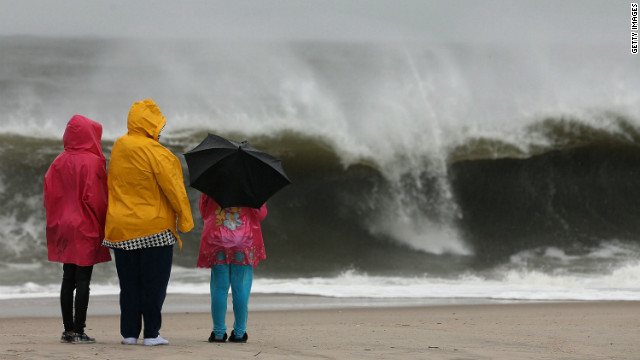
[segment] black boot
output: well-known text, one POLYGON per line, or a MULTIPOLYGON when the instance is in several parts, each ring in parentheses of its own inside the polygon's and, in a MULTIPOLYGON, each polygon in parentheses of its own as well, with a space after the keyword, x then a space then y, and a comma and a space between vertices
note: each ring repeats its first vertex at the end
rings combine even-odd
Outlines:
POLYGON ((212 331, 208 340, 208 342, 212 343, 215 342, 226 342, 227 338, 227 335, 226 332, 222 338, 217 338, 215 337, 215 333, 212 331))
POLYGON ((242 337, 243 338, 237 338, 235 335, 233 329, 229 338, 229 342, 244 343, 246 343, 248 339, 248 336, 246 332, 244 334, 242 337))

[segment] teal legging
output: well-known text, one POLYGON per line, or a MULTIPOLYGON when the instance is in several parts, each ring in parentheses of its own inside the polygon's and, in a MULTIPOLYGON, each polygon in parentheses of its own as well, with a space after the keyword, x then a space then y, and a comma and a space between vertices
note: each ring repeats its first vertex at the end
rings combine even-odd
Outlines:
POLYGON ((253 269, 252 265, 242 265, 230 264, 228 265, 218 265, 212 266, 211 271, 210 289, 211 297, 211 309, 215 334, 216 338, 222 338, 226 332, 226 328, 225 320, 227 309, 227 300, 229 289, 231 286, 233 304, 234 322, 233 326, 234 330, 234 335, 239 338, 243 336, 246 331, 248 312, 248 304, 253 278, 253 269))

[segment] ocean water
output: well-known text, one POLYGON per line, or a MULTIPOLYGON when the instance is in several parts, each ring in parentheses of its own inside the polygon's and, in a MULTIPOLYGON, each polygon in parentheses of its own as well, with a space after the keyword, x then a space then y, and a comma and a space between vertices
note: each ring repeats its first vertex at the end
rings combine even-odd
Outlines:
MULTIPOLYGON (((47 261, 41 181, 49 165, 62 150, 62 136, 67 120, 77 112, 104 124, 103 148, 107 159, 115 139, 126 132, 126 116, 132 102, 153 97, 169 120, 160 141, 181 158, 196 228, 183 236, 184 247, 176 250, 169 293, 207 294, 209 272, 195 267, 203 221, 197 212, 198 191, 188 187, 188 170, 181 154, 196 146, 209 132, 249 143, 280 158, 293 183, 268 201, 269 214, 263 224, 267 258, 256 269, 253 293, 317 295, 342 298, 475 298, 541 300, 640 300, 640 86, 636 59, 612 44, 598 44, 411 44, 319 42, 232 42, 4 37, 0 43, 0 298, 57 296, 62 265, 47 261)), ((118 294, 118 284, 113 262, 95 266, 91 294, 118 294)))

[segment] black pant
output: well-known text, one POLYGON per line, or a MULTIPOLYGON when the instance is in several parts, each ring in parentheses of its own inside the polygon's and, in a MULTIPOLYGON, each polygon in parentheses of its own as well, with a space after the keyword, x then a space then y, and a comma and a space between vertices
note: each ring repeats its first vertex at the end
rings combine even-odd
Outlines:
POLYGON ((64 328, 65 331, 73 331, 77 333, 83 333, 84 331, 89 300, 90 284, 92 274, 93 266, 81 266, 65 263, 63 266, 63 276, 60 294, 60 299, 64 328), (74 316, 74 289, 75 291, 75 319, 74 316))
POLYGON ((162 321, 161 312, 166 295, 166 291, 171 271, 173 252, 173 245, 133 250, 114 249, 116 264, 120 285, 120 302, 121 316, 120 327, 121 335, 125 338, 131 337, 138 338, 142 329, 142 323, 144 319, 144 338, 154 338, 158 336, 162 321))

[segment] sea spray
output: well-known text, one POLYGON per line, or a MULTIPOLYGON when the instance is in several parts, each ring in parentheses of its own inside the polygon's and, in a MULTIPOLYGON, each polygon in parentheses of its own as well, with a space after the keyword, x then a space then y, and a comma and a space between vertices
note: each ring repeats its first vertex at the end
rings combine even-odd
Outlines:
POLYGON ((400 77, 400 96, 394 96, 392 91, 384 96, 396 104, 402 104, 401 111, 391 123, 401 129, 405 141, 399 142, 404 148, 395 149, 394 158, 382 164, 381 169, 393 169, 391 173, 385 173, 390 183, 390 190, 387 195, 376 200, 384 204, 381 210, 372 215, 371 228, 374 233, 382 233, 397 239, 417 250, 441 254, 447 252, 464 255, 470 255, 470 247, 458 235, 453 221, 460 215, 450 187, 448 176, 447 155, 443 146, 443 134, 440 123, 452 116, 452 110, 447 103, 439 103, 441 97, 437 91, 451 91, 451 85, 457 89, 457 81, 450 81, 453 76, 444 76, 445 81, 441 83, 433 80, 432 68, 441 68, 442 61, 426 61, 423 65, 425 76, 419 71, 411 54, 406 52, 408 74, 400 77))
MULTIPOLYGON (((126 117, 131 102, 150 97, 159 103, 169 122, 162 142, 179 156, 200 142, 208 132, 243 140, 280 157, 294 184, 268 200, 269 214, 263 225, 268 258, 256 271, 256 286, 266 293, 296 290, 331 296, 386 295, 539 298, 557 299, 563 288, 576 298, 628 299, 638 295, 637 287, 622 282, 615 290, 601 285, 617 273, 633 280, 636 268, 632 261, 609 251, 597 263, 588 254, 611 241, 618 241, 633 256, 638 256, 637 196, 640 83, 629 77, 637 64, 605 43, 596 49, 546 48, 530 43, 523 48, 492 44, 416 44, 412 46, 366 43, 297 42, 250 43, 154 40, 150 41, 13 38, 0 39, 0 152, 0 273, 3 289, 13 294, 45 293, 59 284, 60 265, 47 262, 44 241, 44 211, 41 206, 42 176, 62 147, 63 126, 74 113, 88 115, 104 124, 103 147, 107 158, 114 140, 126 132, 126 117)), ((202 224, 195 210, 196 229, 183 235, 184 247, 175 253, 172 292, 206 288, 208 273, 194 269, 202 224)), ((93 286, 117 291, 115 269, 111 262, 95 269, 93 286)), ((200 193, 188 187, 188 171, 184 165, 185 183, 194 210, 200 193)))

